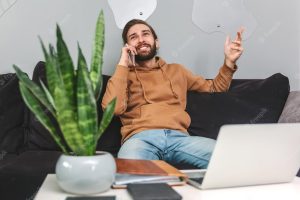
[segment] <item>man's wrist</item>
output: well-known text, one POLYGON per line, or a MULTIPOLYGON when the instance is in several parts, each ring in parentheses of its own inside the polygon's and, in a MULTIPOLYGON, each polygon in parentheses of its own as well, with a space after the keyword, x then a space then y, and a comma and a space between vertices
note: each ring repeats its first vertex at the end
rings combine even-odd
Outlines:
POLYGON ((226 66, 234 70, 236 67, 236 63, 231 61, 227 59, 226 58, 224 62, 226 66))
POLYGON ((123 61, 119 61, 118 65, 126 67, 128 67, 128 64, 127 63, 123 61))

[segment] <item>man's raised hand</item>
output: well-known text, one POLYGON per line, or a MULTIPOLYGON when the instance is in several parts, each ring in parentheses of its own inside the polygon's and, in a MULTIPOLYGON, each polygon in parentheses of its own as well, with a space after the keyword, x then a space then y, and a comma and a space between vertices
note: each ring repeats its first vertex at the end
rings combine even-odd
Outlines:
POLYGON ((228 67, 233 68, 235 67, 236 62, 239 58, 243 52, 242 41, 242 34, 244 30, 244 29, 242 26, 237 33, 235 40, 231 41, 230 37, 228 36, 227 35, 226 40, 224 45, 225 63, 228 67))

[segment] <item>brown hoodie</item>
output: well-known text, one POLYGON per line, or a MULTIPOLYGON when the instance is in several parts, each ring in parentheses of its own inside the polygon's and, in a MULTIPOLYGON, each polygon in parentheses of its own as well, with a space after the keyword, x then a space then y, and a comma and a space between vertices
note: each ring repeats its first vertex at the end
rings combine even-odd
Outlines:
POLYGON ((181 65, 177 64, 168 64, 162 59, 156 56, 156 64, 151 68, 145 68, 139 67, 129 68, 124 66, 118 65, 115 72, 108 82, 105 94, 102 101, 102 107, 105 108, 110 101, 117 96, 117 101, 115 110, 115 114, 120 116, 123 127, 121 128, 122 142, 134 134, 144 130, 155 129, 167 129, 178 130, 186 133, 191 121, 189 115, 185 112, 186 106, 186 96, 188 90, 203 92, 218 92, 227 91, 232 80, 232 76, 236 69, 232 69, 224 65, 220 68, 219 73, 213 80, 207 80, 202 77, 193 74, 181 65))

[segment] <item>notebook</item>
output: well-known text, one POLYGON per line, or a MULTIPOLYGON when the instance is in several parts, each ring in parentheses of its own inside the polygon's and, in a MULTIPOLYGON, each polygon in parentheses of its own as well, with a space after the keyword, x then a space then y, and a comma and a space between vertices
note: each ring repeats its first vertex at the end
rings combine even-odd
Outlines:
POLYGON ((225 125, 221 127, 213 153, 209 164, 207 170, 182 170, 189 176, 188 183, 202 189, 233 187, 291 182, 295 177, 300 167, 300 123, 286 123, 284 124, 254 124, 232 125, 225 125))

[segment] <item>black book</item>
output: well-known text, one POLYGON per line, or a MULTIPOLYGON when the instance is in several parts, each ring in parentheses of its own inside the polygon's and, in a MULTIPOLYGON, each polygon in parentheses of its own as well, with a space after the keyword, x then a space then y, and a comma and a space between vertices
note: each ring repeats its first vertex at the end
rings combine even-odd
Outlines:
POLYGON ((66 200, 116 200, 116 197, 114 196, 78 196, 74 197, 67 197, 66 200))
POLYGON ((150 183, 146 184, 129 184, 127 185, 127 189, 131 196, 132 196, 133 200, 181 200, 182 196, 173 189, 172 187, 165 183, 150 183))

